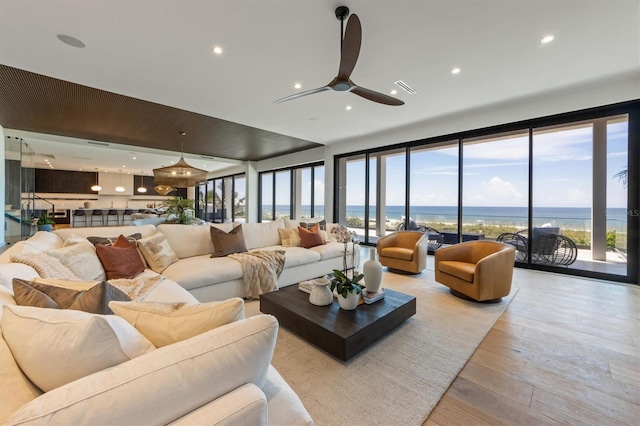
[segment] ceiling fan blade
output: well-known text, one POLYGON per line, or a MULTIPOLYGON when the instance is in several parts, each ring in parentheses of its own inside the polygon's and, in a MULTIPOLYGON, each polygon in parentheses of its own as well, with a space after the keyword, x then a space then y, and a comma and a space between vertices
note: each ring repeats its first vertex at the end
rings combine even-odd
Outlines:
POLYGON ((361 45, 362 35, 361 23, 357 15, 353 14, 348 19, 346 30, 342 41, 341 58, 337 79, 341 81, 348 81, 351 74, 356 64, 359 54, 361 45))
POLYGON ((287 96, 274 101, 274 103, 280 103, 288 101, 309 95, 321 92, 328 90, 330 90, 330 87, 326 86, 318 88, 317 88, 287 96))
POLYGON ((404 104, 404 102, 398 99, 372 90, 357 86, 354 86, 351 90, 351 92, 362 97, 371 101, 377 102, 383 104, 394 106, 399 106, 404 104))

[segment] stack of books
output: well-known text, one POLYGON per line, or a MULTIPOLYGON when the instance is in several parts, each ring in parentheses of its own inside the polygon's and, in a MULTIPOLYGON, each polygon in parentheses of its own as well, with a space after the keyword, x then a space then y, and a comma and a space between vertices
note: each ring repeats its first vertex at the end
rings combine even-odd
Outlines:
POLYGON ((298 288, 302 291, 307 293, 310 294, 313 289, 315 284, 313 280, 306 280, 308 281, 303 281, 299 283, 298 288))
POLYGON ((384 298, 385 294, 385 290, 384 288, 380 288, 379 292, 371 293, 366 291, 366 288, 362 293, 362 299, 365 304, 371 304, 384 298))

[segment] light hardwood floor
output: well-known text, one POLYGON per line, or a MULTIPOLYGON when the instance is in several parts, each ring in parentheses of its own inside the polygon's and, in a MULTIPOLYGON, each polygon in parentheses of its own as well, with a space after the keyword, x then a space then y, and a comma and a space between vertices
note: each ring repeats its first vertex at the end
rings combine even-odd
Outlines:
MULTIPOLYGON (((602 425, 640 425, 640 287, 520 269, 515 269, 513 286, 519 289, 513 301, 491 330, 430 415, 424 425, 481 425, 494 424, 517 425, 569 424, 602 425)), ((432 267, 424 273, 433 273, 432 267)))

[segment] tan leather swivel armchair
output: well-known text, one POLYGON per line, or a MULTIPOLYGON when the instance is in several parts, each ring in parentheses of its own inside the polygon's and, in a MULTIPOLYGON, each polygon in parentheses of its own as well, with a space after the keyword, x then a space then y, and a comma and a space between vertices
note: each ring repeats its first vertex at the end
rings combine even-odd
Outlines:
POLYGON ((511 290, 515 253, 515 249, 512 245, 491 241, 470 241, 439 249, 435 253, 435 280, 449 287, 452 294, 463 298, 481 302, 497 302, 503 297, 508 295, 511 290))
POLYGON ((377 241, 377 250, 379 261, 382 265, 387 266, 390 270, 401 271, 417 274, 426 268, 426 260, 428 240, 424 233, 416 231, 399 231, 383 237, 377 241))

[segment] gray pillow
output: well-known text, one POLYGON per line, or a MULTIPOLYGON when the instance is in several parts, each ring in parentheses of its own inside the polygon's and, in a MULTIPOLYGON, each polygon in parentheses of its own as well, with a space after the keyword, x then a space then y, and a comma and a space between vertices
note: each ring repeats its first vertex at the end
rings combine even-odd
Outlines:
POLYGON ((107 304, 111 301, 131 301, 130 297, 120 290, 105 281, 99 283, 87 290, 77 290, 14 278, 12 282, 15 300, 18 305, 57 309, 67 309, 78 310, 96 314, 114 314, 107 304))

